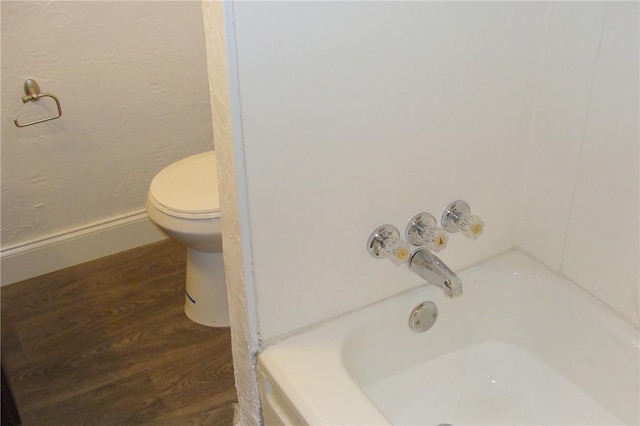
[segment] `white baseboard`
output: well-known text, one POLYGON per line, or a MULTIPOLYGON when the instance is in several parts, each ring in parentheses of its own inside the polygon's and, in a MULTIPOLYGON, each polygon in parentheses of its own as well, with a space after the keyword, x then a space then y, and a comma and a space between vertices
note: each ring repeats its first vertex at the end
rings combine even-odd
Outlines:
POLYGON ((149 220, 145 210, 140 210, 89 224, 37 239, 4 248, 0 252, 0 285, 3 286, 68 267, 161 240, 167 238, 149 220))

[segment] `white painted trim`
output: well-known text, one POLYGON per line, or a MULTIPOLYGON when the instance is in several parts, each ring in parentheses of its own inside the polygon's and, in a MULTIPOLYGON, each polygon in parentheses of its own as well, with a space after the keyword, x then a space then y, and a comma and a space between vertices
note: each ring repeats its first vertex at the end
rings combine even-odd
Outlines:
POLYGON ((146 209, 136 211, 112 217, 4 248, 0 252, 0 277, 2 286, 89 261, 164 239, 166 236, 159 231, 148 218, 146 209))

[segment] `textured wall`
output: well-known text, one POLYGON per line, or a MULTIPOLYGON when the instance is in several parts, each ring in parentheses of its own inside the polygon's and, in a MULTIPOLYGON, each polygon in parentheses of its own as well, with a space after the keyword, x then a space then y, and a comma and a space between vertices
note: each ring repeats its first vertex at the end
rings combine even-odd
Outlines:
POLYGON ((251 264, 251 253, 243 150, 241 142, 241 127, 239 123, 239 105, 237 101, 237 64, 235 60, 233 47, 234 41, 233 34, 232 3, 207 1, 202 3, 207 47, 207 59, 211 92, 211 105, 218 165, 218 178, 221 210, 225 213, 221 216, 226 283, 227 281, 235 378, 239 405, 235 421, 236 426, 260 425, 260 410, 255 363, 259 347, 256 319, 255 294, 251 264))
POLYGON ((213 148, 201 6, 199 2, 20 2, 2 1, 2 139, 1 143, 2 241, 3 248, 95 221, 144 208, 144 201, 150 180, 161 168, 181 158, 213 148), (50 98, 24 105, 20 100, 24 80, 29 77, 37 79, 43 92, 51 92, 60 98, 64 114, 60 119, 21 129, 16 128, 11 121, 17 116, 23 121, 50 115, 52 104, 50 98))

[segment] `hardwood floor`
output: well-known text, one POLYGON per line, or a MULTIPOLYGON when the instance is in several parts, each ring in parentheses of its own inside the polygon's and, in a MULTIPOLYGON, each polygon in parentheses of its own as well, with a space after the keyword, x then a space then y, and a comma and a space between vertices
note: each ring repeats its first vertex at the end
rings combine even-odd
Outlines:
POLYGON ((229 330, 209 328, 189 321, 183 311, 186 249, 171 240, 161 242, 3 287, 1 293, 2 363, 13 390, 23 425, 231 425, 233 421, 233 406, 237 399, 234 383, 229 330))

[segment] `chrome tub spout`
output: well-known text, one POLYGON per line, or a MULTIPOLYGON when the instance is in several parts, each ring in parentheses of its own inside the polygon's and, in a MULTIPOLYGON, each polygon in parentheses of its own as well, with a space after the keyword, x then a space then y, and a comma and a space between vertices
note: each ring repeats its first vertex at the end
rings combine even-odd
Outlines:
POLYGON ((418 249, 411 257, 409 264, 409 269, 424 279, 430 284, 436 285, 442 288, 446 296, 451 297, 457 297, 461 295, 463 291, 462 282, 454 272, 440 259, 435 255, 426 249, 418 249))

